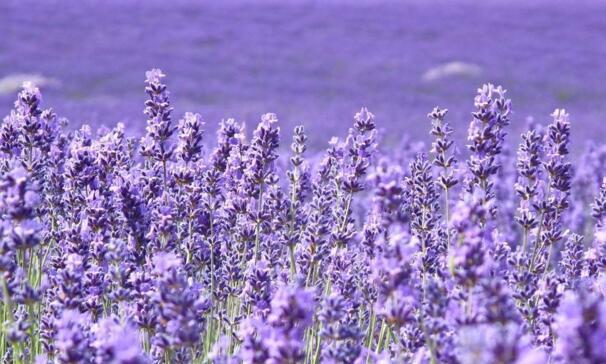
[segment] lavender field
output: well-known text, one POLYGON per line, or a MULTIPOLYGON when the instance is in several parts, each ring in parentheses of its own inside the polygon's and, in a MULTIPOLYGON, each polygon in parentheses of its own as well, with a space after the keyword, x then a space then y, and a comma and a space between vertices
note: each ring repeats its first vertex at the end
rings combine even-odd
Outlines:
POLYGON ((176 112, 200 111, 214 131, 221 119, 233 117, 253 128, 260 114, 275 111, 288 131, 301 122, 307 126, 315 150, 320 150, 332 135, 343 135, 349 126, 347 115, 365 105, 380 118, 379 128, 386 130, 395 144, 403 133, 428 141, 423 125, 427 111, 438 104, 448 108, 461 138, 468 123, 470 102, 476 88, 484 82, 506 85, 515 103, 513 130, 522 132, 528 115, 542 121, 555 107, 565 107, 575 118, 574 140, 605 138, 606 109, 605 21, 606 3, 599 1, 504 1, 402 1, 223 1, 200 6, 197 1, 173 1, 169 7, 162 1, 61 1, 1 0, 0 13, 0 115, 7 114, 24 75, 43 77, 45 100, 74 125, 125 122, 128 130, 142 131, 146 125, 139 106, 144 100, 139 90, 143 71, 157 66, 170 74, 176 112))
POLYGON ((0 242, 0 360, 4 363, 68 364, 221 363, 606 364, 606 149, 603 122, 606 100, 601 39, 606 35, 605 5, 595 2, 438 2, 308 2, 230 1, 222 5, 151 1, 15 2, 0 2, 0 242))

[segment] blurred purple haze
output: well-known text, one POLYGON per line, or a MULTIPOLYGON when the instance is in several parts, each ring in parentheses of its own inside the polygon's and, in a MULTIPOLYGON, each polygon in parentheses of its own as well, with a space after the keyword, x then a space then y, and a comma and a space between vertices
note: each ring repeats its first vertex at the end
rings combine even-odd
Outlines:
POLYGON ((554 107, 564 107, 570 112, 576 141, 606 137, 606 2, 590 1, 420 1, 224 1, 213 3, 194 1, 42 1, 4 0, 0 2, 0 115, 7 115, 16 94, 14 83, 29 75, 40 75, 45 107, 51 106, 74 125, 85 123, 112 125, 121 120, 133 131, 143 130, 144 72, 155 66, 166 72, 177 119, 186 111, 201 112, 211 133, 222 118, 234 117, 252 127, 264 112, 277 112, 282 128, 289 133, 295 124, 304 124, 317 148, 324 145, 332 134, 344 135, 355 111, 366 105, 377 117, 377 123, 387 131, 387 141, 397 142, 404 133, 425 141, 429 126, 425 115, 436 105, 450 109, 449 118, 461 137, 468 126, 475 89, 484 82, 501 83, 514 101, 513 131, 523 130, 528 114, 545 123, 554 107))

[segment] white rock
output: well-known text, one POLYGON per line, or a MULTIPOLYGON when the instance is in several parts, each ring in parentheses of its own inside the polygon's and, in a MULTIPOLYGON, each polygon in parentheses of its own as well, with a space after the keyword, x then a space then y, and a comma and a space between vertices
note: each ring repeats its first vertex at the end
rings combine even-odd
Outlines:
POLYGON ((482 71, 481 67, 475 64, 455 61, 439 65, 428 70, 423 74, 422 79, 427 82, 435 81, 443 78, 450 77, 476 77, 480 75, 482 71))
POLYGON ((56 79, 46 77, 40 74, 10 74, 0 79, 0 94, 12 94, 19 91, 24 83, 29 82, 38 87, 55 87, 59 86, 60 82, 56 79))

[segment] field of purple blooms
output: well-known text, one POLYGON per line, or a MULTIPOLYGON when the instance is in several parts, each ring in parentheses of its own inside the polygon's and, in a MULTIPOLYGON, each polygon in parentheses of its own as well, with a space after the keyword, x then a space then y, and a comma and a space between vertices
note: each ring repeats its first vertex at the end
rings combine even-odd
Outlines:
POLYGON ((449 117, 457 138, 463 138, 469 116, 468 106, 478 85, 488 82, 505 85, 516 105, 510 132, 518 134, 524 130, 527 115, 544 122, 555 108, 565 108, 574 118, 573 142, 606 138, 606 66, 606 2, 601 0, 225 0, 217 1, 171 0, 169 7, 164 0, 0 0, 0 115, 6 115, 22 82, 29 78, 41 88, 47 102, 75 128, 83 124, 114 126, 118 121, 124 122, 127 135, 143 133, 145 124, 139 105, 144 101, 140 88, 142 70, 158 67, 170 75, 175 111, 178 116, 191 109, 203 114, 210 130, 216 130, 221 119, 230 117, 254 127, 260 114, 272 111, 280 116, 281 127, 289 131, 302 122, 310 138, 309 150, 322 151, 330 136, 347 134, 350 113, 364 105, 381 117, 380 129, 387 130, 386 144, 396 144, 402 134, 428 142, 427 134, 422 125, 428 110, 437 105, 450 109, 449 117))
POLYGON ((523 134, 510 136, 518 153, 505 153, 512 106, 504 88, 484 84, 469 103, 472 114, 465 141, 454 137, 446 109, 434 108, 426 117, 432 147, 404 140, 398 148, 384 148, 377 130, 381 121, 365 108, 356 113, 346 136, 332 139, 324 152, 317 156, 307 150, 308 139, 303 125, 282 133, 276 114, 264 114, 251 135, 233 118, 222 121, 215 140, 206 130, 202 115, 190 113, 174 117, 164 74, 155 68, 145 74, 147 130, 142 138, 127 137, 123 125, 94 131, 87 125, 75 131, 65 127, 66 121, 44 105, 39 88, 26 83, 0 126, 0 269, 2 282, 0 356, 5 363, 306 363, 598 364, 606 361, 606 146, 593 146, 573 157, 570 148, 571 125, 567 111, 556 108, 547 124, 531 123, 523 134), (290 144, 290 152, 279 149, 290 144))

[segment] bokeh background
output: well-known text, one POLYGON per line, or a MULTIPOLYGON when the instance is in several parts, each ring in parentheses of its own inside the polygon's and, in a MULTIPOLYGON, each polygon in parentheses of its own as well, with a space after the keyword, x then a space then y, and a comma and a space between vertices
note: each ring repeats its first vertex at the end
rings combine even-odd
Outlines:
POLYGON ((524 129, 528 115, 546 123, 553 108, 564 107, 571 113, 575 141, 604 139, 606 132, 606 1, 556 1, 552 0, 454 1, 421 0, 395 1, 208 1, 112 0, 48 1, 0 0, 0 115, 8 114, 20 83, 29 78, 42 87, 45 106, 51 106, 74 126, 86 123, 111 126, 122 120, 133 134, 144 130, 144 71, 155 66, 166 72, 177 119, 187 110, 202 113, 211 133, 222 118, 233 117, 253 128, 263 112, 277 112, 284 132, 301 123, 305 125, 315 146, 323 146, 332 135, 344 135, 359 107, 366 106, 377 116, 377 123, 385 129, 387 142, 396 142, 405 134, 425 141, 429 126, 425 116, 436 104, 450 109, 449 120, 456 126, 461 145, 472 109, 475 90, 484 82, 500 83, 509 90, 514 106, 513 130, 524 129))

